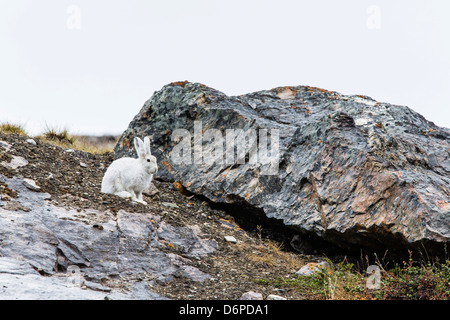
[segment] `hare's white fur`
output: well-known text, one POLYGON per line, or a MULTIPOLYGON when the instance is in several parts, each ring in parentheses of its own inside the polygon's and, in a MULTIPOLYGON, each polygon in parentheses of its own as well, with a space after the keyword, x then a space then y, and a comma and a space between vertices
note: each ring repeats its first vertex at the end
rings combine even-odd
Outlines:
POLYGON ((130 198, 134 201, 146 204, 141 193, 149 188, 154 175, 158 170, 156 158, 151 154, 150 147, 150 141, 148 137, 145 137, 143 142, 140 138, 135 137, 134 140, 134 144, 138 157, 137 159, 125 157, 114 161, 112 163, 108 168, 102 180, 101 192, 116 195, 123 198, 130 198))

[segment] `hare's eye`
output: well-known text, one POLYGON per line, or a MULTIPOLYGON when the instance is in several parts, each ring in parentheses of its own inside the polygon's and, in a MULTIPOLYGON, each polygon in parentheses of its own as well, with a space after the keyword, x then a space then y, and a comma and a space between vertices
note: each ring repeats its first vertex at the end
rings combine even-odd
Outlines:
POLYGON ((147 159, 147 162, 150 162, 150 159, 147 159))

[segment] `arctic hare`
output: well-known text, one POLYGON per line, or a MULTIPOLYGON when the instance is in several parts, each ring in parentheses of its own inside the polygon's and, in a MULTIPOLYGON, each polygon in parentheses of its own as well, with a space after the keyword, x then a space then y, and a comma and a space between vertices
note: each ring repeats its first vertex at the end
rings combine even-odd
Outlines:
POLYGON ((148 137, 145 137, 143 142, 140 138, 135 137, 134 140, 134 144, 138 157, 137 159, 125 157, 114 161, 112 163, 107 170, 102 181, 101 192, 116 195, 123 198, 131 198, 131 200, 144 204, 148 204, 142 199, 142 192, 148 189, 151 183, 153 176, 158 170, 156 158, 151 154, 150 147, 150 141, 148 137))

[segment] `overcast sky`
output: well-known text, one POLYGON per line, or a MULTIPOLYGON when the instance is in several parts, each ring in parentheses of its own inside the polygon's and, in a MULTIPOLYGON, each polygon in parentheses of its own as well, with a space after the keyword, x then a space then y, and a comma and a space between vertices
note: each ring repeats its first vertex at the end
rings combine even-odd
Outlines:
POLYGON ((72 133, 101 134, 121 134, 149 97, 167 83, 182 80, 204 83, 229 95, 236 95, 286 85, 310 85, 347 94, 367 95, 379 101, 408 106, 440 126, 450 127, 450 0, 392 0, 388 1, 342 0, 297 1, 279 0, 163 0, 159 1, 127 0, 0 0, 0 122, 10 121, 23 124, 32 135, 42 132, 46 126, 69 129, 72 133))

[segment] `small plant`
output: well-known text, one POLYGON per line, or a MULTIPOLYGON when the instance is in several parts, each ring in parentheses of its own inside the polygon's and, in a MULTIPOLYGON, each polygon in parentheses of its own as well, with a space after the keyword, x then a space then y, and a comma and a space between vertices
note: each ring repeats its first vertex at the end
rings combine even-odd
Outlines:
POLYGON ((383 294, 382 299, 398 299, 421 300, 435 300, 450 299, 450 260, 443 264, 429 264, 415 265, 411 259, 409 262, 403 262, 403 267, 397 266, 386 274, 386 279, 384 282, 383 294))
POLYGON ((262 233, 263 229, 261 225, 257 225, 257 235, 259 240, 261 241, 262 239, 262 233))

